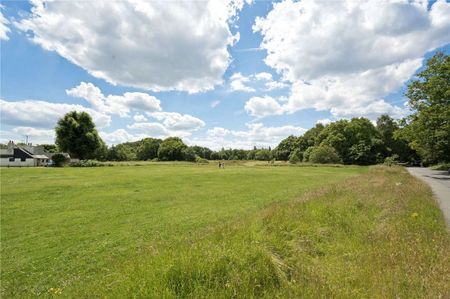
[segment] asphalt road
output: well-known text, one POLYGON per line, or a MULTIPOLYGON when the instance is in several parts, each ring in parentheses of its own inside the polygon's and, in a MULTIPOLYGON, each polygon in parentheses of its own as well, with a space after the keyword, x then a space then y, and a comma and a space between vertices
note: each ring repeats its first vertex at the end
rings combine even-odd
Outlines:
POLYGON ((410 173, 424 181, 430 185, 435 196, 444 214, 447 224, 447 225, 450 230, 450 175, 447 171, 443 171, 431 170, 427 168, 411 167, 407 168, 410 173))

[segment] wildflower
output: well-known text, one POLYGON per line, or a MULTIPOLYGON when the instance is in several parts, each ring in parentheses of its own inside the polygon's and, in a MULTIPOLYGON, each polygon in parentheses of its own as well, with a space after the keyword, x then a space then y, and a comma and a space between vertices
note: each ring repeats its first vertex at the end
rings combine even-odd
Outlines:
POLYGON ((413 218, 416 218, 420 215, 416 212, 415 212, 411 214, 412 219, 413 218))

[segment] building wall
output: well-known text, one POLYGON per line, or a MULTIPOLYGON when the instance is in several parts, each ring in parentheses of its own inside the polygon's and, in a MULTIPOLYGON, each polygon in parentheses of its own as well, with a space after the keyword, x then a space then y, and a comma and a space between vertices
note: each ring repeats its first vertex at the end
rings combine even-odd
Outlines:
POLYGON ((10 158, 0 158, 0 166, 5 167, 31 167, 36 166, 36 162, 35 159, 31 158, 28 158, 24 161, 23 161, 19 158, 15 158, 14 161, 10 161, 10 158))

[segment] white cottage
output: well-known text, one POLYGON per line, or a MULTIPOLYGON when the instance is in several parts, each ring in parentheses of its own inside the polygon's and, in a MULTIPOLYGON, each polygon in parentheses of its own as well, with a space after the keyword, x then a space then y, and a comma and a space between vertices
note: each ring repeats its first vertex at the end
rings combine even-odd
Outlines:
MULTIPOLYGON (((44 148, 40 146, 32 146, 31 144, 22 146, 17 146, 11 141, 9 141, 6 149, 0 149, 0 166, 9 167, 23 167, 46 166, 51 162, 51 158, 55 153, 51 153, 45 152, 44 148)), ((63 153, 67 158, 70 158, 69 154, 63 153)))

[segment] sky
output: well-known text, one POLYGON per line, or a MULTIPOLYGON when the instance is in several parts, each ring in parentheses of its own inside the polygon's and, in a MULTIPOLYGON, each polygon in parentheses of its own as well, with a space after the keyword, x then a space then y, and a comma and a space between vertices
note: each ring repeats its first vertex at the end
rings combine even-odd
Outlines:
POLYGON ((28 140, 35 144, 54 143, 54 128, 59 118, 69 111, 86 111, 91 115, 102 138, 110 145, 152 137, 180 136, 187 144, 206 146, 213 149, 230 148, 274 147, 288 135, 300 135, 317 124, 355 117, 366 117, 374 121, 383 113, 400 119, 409 113, 404 94, 408 83, 437 50, 450 55, 450 3, 446 1, 312 0, 253 1, 249 0, 149 1, 46 1, 2 1, 0 9, 1 73, 0 99, 1 117, 0 142, 28 140))

